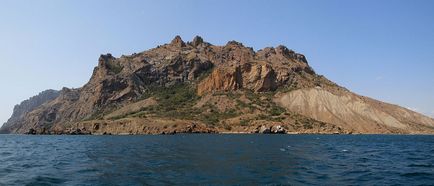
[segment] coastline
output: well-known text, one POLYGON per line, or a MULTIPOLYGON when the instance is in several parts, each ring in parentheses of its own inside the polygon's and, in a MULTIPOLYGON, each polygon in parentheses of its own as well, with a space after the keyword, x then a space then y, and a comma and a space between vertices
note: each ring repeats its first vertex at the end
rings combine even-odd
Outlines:
POLYGON ((297 127, 288 123, 284 123, 260 121, 256 121, 253 125, 208 125, 201 122, 189 120, 167 119, 156 119, 152 120, 138 119, 121 119, 119 120, 99 120, 85 121, 67 125, 60 125, 54 126, 48 129, 44 128, 31 128, 27 131, 10 131, 9 133, 17 134, 38 135, 126 135, 164 135, 187 134, 228 134, 232 135, 241 134, 277 134, 300 135, 312 135, 316 134, 323 135, 346 135, 350 134, 355 135, 429 135, 434 135, 434 133, 425 133, 414 131, 396 130, 392 129, 388 130, 369 130, 365 131, 349 130, 339 126, 329 127, 320 126, 310 127, 297 127))
POLYGON ((306 133, 298 132, 276 133, 263 133, 241 132, 231 132, 225 131, 227 132, 214 132, 210 133, 204 132, 189 132, 167 133, 142 133, 138 134, 124 133, 83 133, 77 134, 63 133, 57 134, 53 133, 39 134, 14 133, 4 133, 0 135, 16 135, 37 136, 159 136, 182 135, 193 135, 197 134, 202 135, 388 135, 393 136, 397 135, 412 136, 434 136, 434 133, 306 133))

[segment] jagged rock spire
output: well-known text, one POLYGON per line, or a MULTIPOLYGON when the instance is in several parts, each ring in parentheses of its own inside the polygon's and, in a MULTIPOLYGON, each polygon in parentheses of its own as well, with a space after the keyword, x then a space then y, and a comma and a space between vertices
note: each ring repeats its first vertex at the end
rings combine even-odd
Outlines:
POLYGON ((197 47, 198 46, 204 42, 202 38, 203 37, 197 36, 195 36, 191 44, 193 47, 197 47))
POLYGON ((185 44, 185 43, 179 35, 177 35, 171 42, 170 44, 173 46, 180 47, 178 48, 183 47, 187 46, 185 44))

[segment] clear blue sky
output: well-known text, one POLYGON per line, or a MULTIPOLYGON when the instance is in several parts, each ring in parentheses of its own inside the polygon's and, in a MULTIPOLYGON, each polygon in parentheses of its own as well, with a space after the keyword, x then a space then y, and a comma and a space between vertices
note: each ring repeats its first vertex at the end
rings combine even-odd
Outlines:
POLYGON ((40 0, 36 1, 0 0, 0 99, 0 124, 8 119, 15 104, 46 89, 60 89, 64 87, 80 87, 89 80, 100 53, 111 53, 116 56, 142 51, 170 41, 176 35, 180 35, 185 40, 190 40, 196 35, 200 35, 207 41, 217 45, 223 45, 229 40, 237 40, 257 50, 264 47, 282 44, 306 55, 311 66, 319 73, 357 93, 417 110, 422 113, 434 116, 434 1, 410 0, 405 1, 393 0, 388 1, 372 0, 330 1, 326 0, 274 1, 233 0, 197 1, 156 1, 62 0, 40 0))

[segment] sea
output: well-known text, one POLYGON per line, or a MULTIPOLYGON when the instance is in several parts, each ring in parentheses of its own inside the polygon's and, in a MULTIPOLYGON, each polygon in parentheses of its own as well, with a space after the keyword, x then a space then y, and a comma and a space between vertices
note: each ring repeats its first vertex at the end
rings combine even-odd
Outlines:
POLYGON ((434 136, 430 135, 273 135, 239 134, 178 134, 174 135, 105 136, 63 136, 0 135, 0 185, 159 185, 434 185, 434 136))

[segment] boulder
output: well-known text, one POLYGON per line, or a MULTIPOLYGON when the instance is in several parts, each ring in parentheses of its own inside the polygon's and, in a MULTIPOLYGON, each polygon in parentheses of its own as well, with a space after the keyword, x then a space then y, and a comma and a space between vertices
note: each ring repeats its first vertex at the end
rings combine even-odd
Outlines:
POLYGON ((270 130, 272 132, 270 133, 277 134, 284 134, 286 133, 286 129, 285 129, 280 125, 274 125, 276 126, 272 126, 270 130))
POLYGON ((266 125, 261 125, 261 126, 257 128, 257 133, 266 134, 284 134, 286 133, 286 129, 285 129, 280 125, 275 125, 270 127, 264 126, 266 125))
POLYGON ((266 134, 272 133, 271 132, 270 128, 263 125, 261 126, 257 129, 257 133, 266 134))
POLYGON ((30 128, 28 132, 25 134, 34 135, 36 134, 36 130, 32 128, 30 128))

